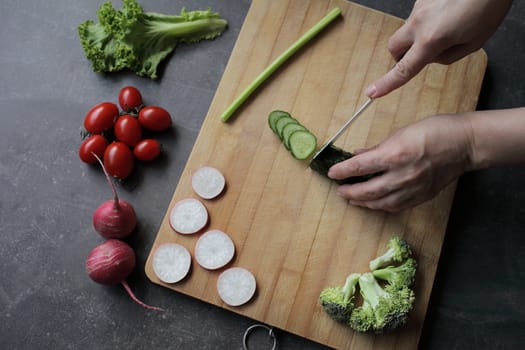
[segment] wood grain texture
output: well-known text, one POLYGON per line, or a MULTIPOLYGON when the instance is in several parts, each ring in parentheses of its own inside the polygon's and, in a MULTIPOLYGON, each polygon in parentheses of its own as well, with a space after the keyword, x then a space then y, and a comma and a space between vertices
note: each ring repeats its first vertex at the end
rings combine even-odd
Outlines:
MULTIPOLYGON (((226 192, 217 199, 204 201, 210 215, 209 228, 222 229, 233 238, 237 252, 231 265, 244 267, 254 272, 258 285, 257 294, 249 304, 234 308, 222 303, 216 291, 216 281, 220 271, 206 271, 193 261, 192 273, 182 282, 172 285, 161 283, 152 272, 151 253, 146 263, 146 273, 153 282, 204 301, 338 349, 416 349, 418 343, 439 258, 456 183, 449 186, 433 200, 408 211, 392 214, 353 207, 335 195, 336 185, 312 172, 305 163, 294 159, 268 127, 267 118, 269 112, 276 109, 288 111, 323 141, 333 134, 366 98, 363 92, 367 84, 387 71, 393 62, 386 48, 387 39, 402 24, 402 20, 365 7, 341 0, 299 0, 271 1, 255 0, 252 4, 212 103, 173 196, 152 248, 152 253, 158 245, 167 242, 178 242, 192 251, 199 234, 188 236, 176 234, 169 226, 168 213, 179 199, 197 196, 191 191, 191 173, 202 165, 215 166, 223 172, 227 180, 226 192), (410 242, 419 264, 415 309, 407 328, 390 335, 376 336, 358 334, 328 318, 318 304, 319 293, 325 287, 343 283, 349 272, 367 272, 369 261, 384 251, 391 234, 401 235, 410 242), (278 55, 335 6, 341 7, 344 15, 300 51, 257 91, 228 123, 222 123, 218 118, 231 101, 278 55)), ((450 66, 430 65, 404 87, 376 101, 336 144, 348 150, 374 145, 401 127, 433 114, 469 111, 475 109, 486 65, 486 56, 481 50, 450 66)))

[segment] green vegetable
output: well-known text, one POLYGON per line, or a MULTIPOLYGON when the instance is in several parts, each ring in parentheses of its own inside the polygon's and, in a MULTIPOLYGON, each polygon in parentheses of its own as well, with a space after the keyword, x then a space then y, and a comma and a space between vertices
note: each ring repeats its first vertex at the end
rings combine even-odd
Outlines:
POLYGON ((370 262, 369 267, 373 271, 384 266, 390 265, 394 263, 399 263, 407 259, 411 256, 411 250, 409 244, 403 239, 397 236, 392 236, 389 241, 388 245, 389 249, 382 255, 377 257, 370 262))
POLYGON ((295 158, 301 160, 307 159, 312 156, 317 146, 317 138, 305 127, 301 125, 299 121, 292 117, 289 113, 282 111, 272 111, 268 117, 268 122, 271 129, 281 140, 290 151, 295 158), (293 126, 296 129, 289 129, 293 126), (285 135, 285 129, 288 129, 285 135))
POLYGON ((401 289, 405 287, 413 288, 415 281, 415 276, 417 268, 417 264, 414 258, 409 258, 401 264, 397 266, 390 266, 372 271, 375 278, 380 279, 385 281, 393 288, 401 289))
POLYGON ((299 130, 294 132, 290 135, 289 140, 290 150, 292 154, 296 159, 303 160, 308 159, 314 153, 317 146, 317 140, 315 136, 310 132, 306 130, 299 130))
POLYGON ((356 273, 352 273, 347 278, 344 286, 330 287, 323 290, 320 295, 320 303, 326 313, 333 319, 339 322, 346 323, 349 319, 354 306, 355 295, 357 290, 356 286, 359 280, 360 274, 356 273))
POLYGON ((408 314, 411 310, 413 306, 413 302, 415 298, 413 290, 409 288, 395 289, 388 286, 383 289, 371 273, 365 273, 359 279, 359 284, 360 292, 363 298, 363 304, 359 307, 355 308, 351 315, 349 323, 350 327, 359 332, 367 332, 372 331, 379 334, 390 332, 406 324, 408 318, 408 314))
POLYGON ((290 145, 289 140, 292 133, 298 130, 307 130, 305 127, 297 123, 290 123, 286 125, 285 125, 281 133, 282 133, 282 137, 283 143, 287 149, 290 149, 290 145))
MULTIPOLYGON (((397 258, 384 260, 390 263, 396 262, 385 267, 361 274, 353 273, 349 275, 343 287, 333 287, 325 288, 321 293, 319 299, 324 311, 333 319, 346 325, 359 332, 370 332, 378 334, 391 332, 407 323, 409 314, 412 309, 415 298, 414 288, 417 264, 410 254, 410 247, 401 249, 409 254, 392 254, 397 258), (362 303, 358 306, 356 301, 357 289, 361 295, 362 303)), ((390 241, 391 246, 398 245, 400 241, 399 237, 393 236, 390 241)), ((401 246, 407 241, 402 241, 401 246)))
POLYGON ((284 111, 276 110, 271 112, 270 113, 268 119, 269 125, 273 132, 277 134, 276 124, 278 120, 282 117, 291 117, 289 113, 284 111))
POLYGON ((113 72, 128 69, 134 72, 138 75, 156 79, 158 66, 175 48, 178 43, 194 43, 204 39, 212 39, 222 34, 227 26, 227 21, 221 18, 218 13, 212 13, 209 9, 205 11, 188 11, 182 9, 180 15, 168 15, 151 12, 146 13, 136 0, 123 0, 123 7, 117 11, 112 5, 110 1, 103 3, 97 11, 99 23, 88 20, 79 25, 78 32, 83 50, 87 58, 92 62, 94 71, 99 72, 113 72))
POLYGON ((261 84, 265 81, 284 63, 302 47, 318 34, 321 31, 341 14, 341 9, 337 7, 333 9, 315 25, 305 33, 295 42, 279 56, 266 68, 258 75, 255 79, 232 103, 223 113, 220 118, 225 123, 236 111, 251 95, 261 84))
MULTIPOLYGON (((326 177, 331 166, 348 159, 354 156, 353 154, 335 146, 329 145, 316 157, 311 161, 310 166, 311 169, 326 177)), ((377 174, 371 175, 350 177, 345 179, 339 180, 335 180, 339 185, 346 184, 352 184, 369 180, 371 178, 377 174)))
POLYGON ((299 124, 297 120, 290 116, 287 117, 283 117, 278 120, 275 126, 278 135, 282 140, 283 138, 283 128, 290 124, 299 124))

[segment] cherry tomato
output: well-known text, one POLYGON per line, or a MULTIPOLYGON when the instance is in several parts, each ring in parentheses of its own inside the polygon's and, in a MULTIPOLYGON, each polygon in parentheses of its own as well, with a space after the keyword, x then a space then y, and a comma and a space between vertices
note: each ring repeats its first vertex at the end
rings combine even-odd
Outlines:
POLYGON ((96 154, 100 159, 102 159, 106 148, 108 144, 106 140, 103 136, 99 135, 91 135, 84 140, 81 144, 79 150, 79 156, 82 161, 89 164, 93 164, 97 162, 97 160, 92 153, 96 154))
POLYGON ((122 109, 127 112, 137 109, 142 105, 142 97, 140 91, 136 88, 132 86, 124 86, 120 91, 118 97, 119 104, 122 109))
POLYGON ((115 141, 108 145, 104 153, 103 162, 107 172, 112 176, 116 177, 120 179, 124 179, 128 177, 131 173, 133 168, 133 155, 131 151, 127 145, 121 142, 115 141))
POLYGON ((129 115, 121 115, 117 120, 114 126, 114 133, 117 140, 122 142, 131 147, 134 147, 142 138, 142 129, 141 125, 137 119, 129 115))
POLYGON ((92 107, 87 113, 84 119, 84 127, 89 133, 94 134, 99 134, 106 130, 110 130, 113 126, 115 121, 119 114, 118 107, 114 103, 108 102, 102 102, 92 107))
POLYGON ((139 111, 138 119, 141 125, 145 128, 152 131, 163 131, 170 127, 172 123, 171 117, 169 113, 161 107, 155 106, 146 106, 139 111))
POLYGON ((137 144, 133 149, 133 153, 137 159, 144 161, 149 161, 153 160, 159 156, 161 151, 161 147, 159 142, 154 139, 144 139, 137 144))

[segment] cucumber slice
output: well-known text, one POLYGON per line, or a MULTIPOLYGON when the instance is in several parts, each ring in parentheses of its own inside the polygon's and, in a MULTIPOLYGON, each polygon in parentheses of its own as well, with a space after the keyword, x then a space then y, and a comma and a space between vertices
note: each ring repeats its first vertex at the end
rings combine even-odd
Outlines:
POLYGON ((300 130, 304 130, 308 131, 305 127, 297 123, 290 123, 286 125, 285 126, 282 131, 282 139, 283 143, 287 149, 290 149, 289 139, 291 134, 295 131, 300 130))
POLYGON ((297 120, 295 118, 291 117, 283 117, 279 119, 276 124, 276 129, 277 133, 281 140, 283 140, 283 136, 282 132, 285 126, 286 126, 291 123, 295 124, 299 124, 297 120))
POLYGON ((296 159, 303 160, 308 158, 315 152, 317 145, 317 140, 315 136, 311 132, 304 130, 297 130, 290 135, 289 140, 290 150, 292 154, 296 159))
POLYGON ((269 115, 268 119, 269 125, 273 132, 277 134, 276 125, 277 121, 282 117, 291 117, 289 113, 284 111, 277 110, 273 110, 269 115))

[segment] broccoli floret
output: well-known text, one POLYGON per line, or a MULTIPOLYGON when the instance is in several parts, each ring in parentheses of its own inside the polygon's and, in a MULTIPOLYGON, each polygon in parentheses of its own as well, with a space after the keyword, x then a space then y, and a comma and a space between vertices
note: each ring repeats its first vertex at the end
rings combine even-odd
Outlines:
POLYGON ((151 12, 146 13, 136 0, 123 0, 123 8, 115 10, 110 0, 101 5, 97 12, 99 23, 88 20, 79 25, 78 30, 80 41, 86 56, 92 62, 94 71, 99 72, 112 72, 127 69, 134 71, 138 75, 156 79, 158 66, 175 48, 178 43, 193 43, 205 39, 212 39, 222 34, 227 26, 227 21, 221 18, 218 13, 213 13, 209 10, 205 11, 188 11, 182 9, 180 15, 167 15, 151 12))
POLYGON ((328 315, 333 319, 337 321, 346 323, 350 318, 351 313, 354 307, 354 298, 356 291, 356 286, 359 280, 360 274, 354 273, 347 277, 344 286, 330 287, 323 290, 320 295, 320 304, 328 315))
POLYGON ((403 239, 397 236, 392 236, 389 241, 388 245, 389 249, 382 255, 370 261, 369 267, 373 271, 377 269, 397 262, 398 263, 402 262, 411 256, 411 250, 409 244, 403 239))
POLYGON ((372 332, 380 334, 392 331, 406 324, 408 318, 408 314, 412 308, 414 299, 414 293, 411 289, 406 287, 401 289, 388 287, 384 288, 378 283, 373 274, 369 272, 362 275, 359 279, 359 284, 360 292, 363 298, 363 304, 355 309, 352 313, 349 322, 350 327, 359 332, 372 332))
POLYGON ((408 288, 413 288, 415 283, 415 278, 417 267, 417 262, 413 258, 409 258, 401 264, 397 266, 389 266, 379 269, 372 271, 373 275, 377 278, 386 281, 393 288, 399 289, 408 288))

